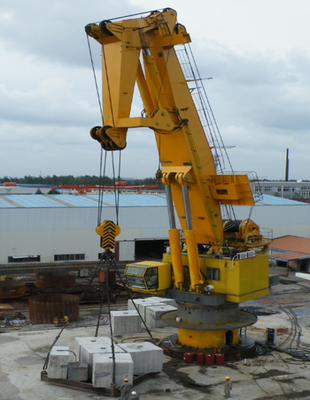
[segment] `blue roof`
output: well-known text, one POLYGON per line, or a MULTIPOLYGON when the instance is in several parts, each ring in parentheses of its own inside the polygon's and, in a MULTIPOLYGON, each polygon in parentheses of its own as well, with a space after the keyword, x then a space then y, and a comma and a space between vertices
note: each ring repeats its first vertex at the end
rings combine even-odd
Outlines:
POLYGON ((9 203, 4 199, 1 197, 0 200, 0 208, 13 208, 15 207, 14 204, 9 203))
POLYGON ((293 200, 275 196, 263 194, 263 199, 257 203, 255 204, 260 205, 283 205, 294 206, 298 205, 303 206, 309 206, 309 204, 293 200))
MULTIPOLYGON (((99 196, 95 194, 75 195, 71 194, 49 195, 39 194, 41 195, 11 194, 7 194, 3 195, 0 195, 0 208, 63 208, 67 207, 86 208, 95 208, 98 206, 99 196)), ((114 207, 116 202, 121 207, 166 207, 166 198, 164 193, 146 194, 139 194, 135 193, 123 194, 123 193, 118 196, 114 194, 104 194, 101 200, 103 207, 114 207)), ((261 206, 266 205, 277 206, 281 205, 296 206, 309 206, 309 204, 296 201, 268 195, 264 195, 262 200, 255 205, 261 206)))
MULTIPOLYGON (((95 194, 77 195, 68 194, 52 195, 46 195, 42 194, 38 195, 21 195, 8 194, 0 196, 0 208, 62 208, 66 207, 89 208, 98 208, 99 196, 95 194)), ((166 207, 166 199, 164 194, 159 193, 157 194, 119 194, 119 196, 112 194, 105 194, 101 197, 102 207, 114 207, 116 202, 121 207, 166 207)))

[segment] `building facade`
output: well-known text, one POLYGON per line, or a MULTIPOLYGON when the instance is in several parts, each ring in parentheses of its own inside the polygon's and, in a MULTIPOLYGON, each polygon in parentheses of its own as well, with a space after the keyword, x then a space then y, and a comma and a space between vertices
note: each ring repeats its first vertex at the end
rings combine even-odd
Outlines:
POLYGON ((262 192, 262 194, 276 196, 284 198, 293 199, 297 200, 298 199, 310 199, 310 182, 306 181, 295 181, 297 182, 289 181, 258 181, 253 183, 252 184, 252 190, 256 193, 262 192))
MULTIPOLYGON (((69 262, 74 263, 94 263, 98 261, 103 250, 100 246, 100 238, 95 231, 96 226, 104 220, 112 220, 120 226, 121 232, 116 239, 115 255, 117 261, 123 262, 152 257, 160 259, 161 255, 168 244, 169 221, 167 212, 165 195, 161 193, 154 194, 121 194, 118 200, 119 206, 117 214, 115 205, 116 197, 110 194, 104 195, 101 204, 101 218, 98 220, 98 195, 93 194, 79 195, 0 195, 0 265, 16 265, 24 263, 44 264, 69 262)), ((266 232, 266 236, 278 237, 288 235, 293 235, 310 238, 310 205, 277 197, 265 195, 262 200, 253 207, 238 206, 234 207, 236 218, 241 220, 249 218, 256 222, 261 228, 262 233, 266 232)))

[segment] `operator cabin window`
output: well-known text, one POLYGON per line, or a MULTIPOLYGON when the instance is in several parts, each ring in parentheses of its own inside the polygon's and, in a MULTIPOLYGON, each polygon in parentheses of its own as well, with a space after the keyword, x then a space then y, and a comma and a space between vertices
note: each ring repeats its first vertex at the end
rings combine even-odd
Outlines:
POLYGON ((146 288, 144 278, 143 280, 143 275, 145 271, 145 268, 143 268, 132 266, 127 266, 126 269, 126 278, 127 284, 128 286, 133 288, 144 289, 146 288))
POLYGON ((148 268, 145 273, 144 277, 145 277, 146 284, 148 289, 157 289, 158 287, 158 268, 156 267, 152 267, 154 268, 148 268))
POLYGON ((54 261, 72 261, 81 260, 85 260, 85 254, 57 254, 59 255, 54 255, 54 261))

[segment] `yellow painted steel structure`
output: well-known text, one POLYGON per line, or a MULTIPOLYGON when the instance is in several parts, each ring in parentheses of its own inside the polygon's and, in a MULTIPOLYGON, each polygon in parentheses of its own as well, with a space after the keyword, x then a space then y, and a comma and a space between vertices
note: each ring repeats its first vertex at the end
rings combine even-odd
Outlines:
MULTIPOLYGON (((188 347, 195 348, 215 348, 220 349, 225 343, 226 331, 208 331, 198 330, 178 329, 178 338, 179 342, 188 347)), ((238 329, 233 329, 232 334, 233 338, 231 342, 232 345, 238 345, 239 341, 239 334, 238 329)))
MULTIPOLYGON (((169 231, 170 253, 164 256, 163 262, 155 265, 134 263, 127 266, 125 273, 129 287, 137 291, 163 293, 165 289, 172 288, 178 291, 204 294, 205 286, 212 285, 215 293, 226 295, 226 302, 238 303, 268 294, 268 258, 264 253, 269 242, 262 237, 258 226, 248 219, 239 223, 237 228, 224 230, 221 205, 254 205, 250 184, 247 175, 222 175, 217 173, 213 155, 175 49, 176 45, 186 45, 191 41, 185 27, 177 22, 177 11, 170 9, 152 12, 145 17, 108 21, 103 21, 99 24, 87 24, 86 33, 102 45, 102 84, 103 126, 91 129, 91 135, 105 150, 121 150, 125 148, 128 128, 148 127, 154 131, 161 165, 160 175, 171 200, 170 212, 174 208, 178 216, 183 234, 185 246, 181 243, 179 231, 173 222, 169 231), (131 110, 135 86, 139 89, 144 106, 142 117, 131 117, 131 110), (158 281, 156 289, 146 283, 147 274, 152 275, 156 269, 158 281), (198 246, 205 246, 209 249, 202 255, 198 250, 198 246), (254 248, 254 254, 247 251, 254 248)), ((208 345, 216 347, 225 344, 224 329, 214 333, 198 331, 194 334, 188 329, 179 329, 179 341, 186 345, 204 348, 208 345)), ((235 344, 237 330, 232 328, 235 344)))
POLYGON ((156 295, 165 295, 166 289, 171 286, 171 264, 151 261, 144 261, 142 262, 138 262, 127 265, 126 270, 126 278, 128 283, 130 287, 134 288, 135 291, 144 293, 147 292, 156 295))
POLYGON ((149 17, 113 22, 104 22, 99 25, 89 24, 86 28, 87 33, 98 41, 102 46, 102 66, 104 126, 93 130, 91 134, 107 149, 125 149, 128 128, 141 127, 148 127, 154 130, 162 167, 163 183, 171 187, 173 200, 184 232, 186 225, 181 187, 184 183, 188 188, 189 201, 191 205, 191 217, 197 243, 210 244, 219 249, 224 241, 220 204, 229 204, 250 205, 254 204, 248 179, 246 175, 221 176, 216 174, 213 156, 175 50, 173 46, 190 42, 190 38, 184 26, 177 24, 177 15, 174 10, 169 9, 165 11, 152 13, 149 17), (144 117, 130 118, 131 107, 136 82, 139 88, 144 105, 144 117))
MULTIPOLYGON (((269 278, 268 273, 269 269, 268 254, 259 254, 254 257, 245 259, 244 260, 235 258, 232 260, 228 258, 217 258, 210 256, 199 257, 199 268, 203 276, 207 277, 210 276, 207 280, 208 284, 214 286, 214 292, 225 294, 228 302, 239 303, 255 299, 269 294, 269 278)), ((172 264, 172 255, 164 255, 164 263, 172 264)), ((182 255, 182 265, 185 266, 189 264, 187 255, 182 255)), ((167 289, 172 285, 167 281, 167 289)))

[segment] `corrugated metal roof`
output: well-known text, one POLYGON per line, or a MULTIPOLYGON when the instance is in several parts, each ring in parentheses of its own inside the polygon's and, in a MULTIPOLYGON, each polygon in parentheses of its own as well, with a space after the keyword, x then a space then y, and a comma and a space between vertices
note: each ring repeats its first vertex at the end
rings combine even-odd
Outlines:
POLYGON ((280 252, 278 253, 272 253, 270 256, 270 258, 279 260, 288 261, 294 260, 301 259, 309 258, 310 256, 309 254, 306 254, 294 252, 280 252))
POLYGON ((6 196, 0 196, 0 208, 12 208, 17 207, 14 204, 8 201, 7 202, 6 196))
POLYGON ((274 252, 270 256, 270 258, 276 259, 287 260, 285 261, 300 259, 310 258, 310 239, 302 237, 288 235, 273 240, 269 247, 269 249, 274 252))
MULTIPOLYGON (((102 200, 104 204, 110 204, 114 206, 116 201, 118 201, 120 207, 154 206, 167 206, 165 194, 138 194, 132 193, 134 194, 120 194, 118 199, 114 194, 108 194, 104 195, 102 200)), ((90 195, 91 198, 98 200, 98 195, 90 195)))
MULTIPOLYGON (((51 196, 41 195, 18 195, 10 194, 12 195, 7 195, 3 196, 9 202, 17 207, 28 208, 44 208, 61 207, 65 207, 65 205, 59 204, 52 199, 51 196)), ((7 208, 5 206, 1 208, 7 208)))
POLYGON ((287 235, 273 240, 269 247, 271 250, 278 251, 297 252, 295 253, 309 254, 310 256, 310 238, 299 237, 297 236, 287 235))
POLYGON ((256 203, 256 205, 278 205, 297 206, 309 206, 309 204, 297 201, 284 198, 270 195, 263 194, 263 196, 262 200, 256 203))
MULTIPOLYGON (((21 195, 23 194, 17 195, 9 194, 0 196, 0 208, 54 208, 75 207, 79 208, 86 207, 92 208, 98 206, 99 196, 94 194, 80 195, 71 195, 67 194, 53 195, 21 195)), ((120 194, 119 196, 112 194, 104 194, 102 198, 102 207, 114 207, 118 201, 120 207, 166 207, 166 199, 164 194, 120 194)))
MULTIPOLYGON (((98 195, 94 194, 78 195, 70 194, 48 195, 44 194, 38 195, 30 194, 7 194, 3 195, 0 195, 0 208, 11 208, 15 207, 28 208, 48 208, 71 207, 97 207, 98 203, 98 195)), ((102 200, 103 207, 115 206, 115 202, 119 202, 119 207, 149 207, 166 206, 166 198, 164 193, 148 193, 144 194, 130 193, 122 193, 118 196, 113 194, 104 194, 102 200)), ((267 206, 265 205, 276 206, 284 205, 293 206, 310 206, 310 204, 295 201, 268 195, 264 195, 262 200, 255 205, 260 206, 267 206)))

